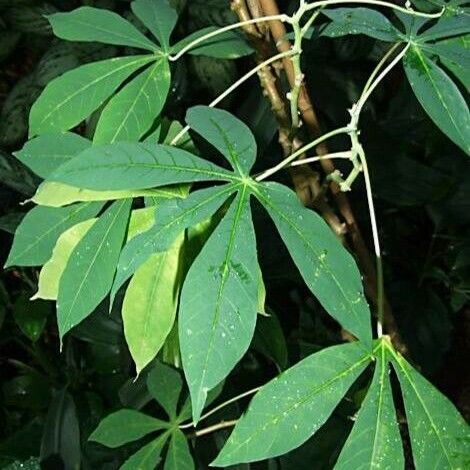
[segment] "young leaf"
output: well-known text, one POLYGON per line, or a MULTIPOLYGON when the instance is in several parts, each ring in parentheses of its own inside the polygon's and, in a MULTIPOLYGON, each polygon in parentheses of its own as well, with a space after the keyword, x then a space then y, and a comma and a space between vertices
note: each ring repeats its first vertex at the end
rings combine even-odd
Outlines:
POLYGON ((244 186, 231 205, 227 213, 214 231, 189 270, 182 289, 179 317, 179 335, 183 366, 190 391, 193 411, 193 419, 197 423, 206 400, 207 393, 226 377, 249 347, 255 327, 258 303, 258 269, 256 243, 252 221, 248 189, 244 186))
POLYGON ((76 134, 67 132, 63 134, 48 134, 37 137, 27 142, 22 149, 14 153, 15 157, 17 158, 39 176, 45 179, 62 164, 69 160, 92 145, 90 141, 76 134))
POLYGON ((122 308, 122 313, 125 337, 132 357, 136 365, 137 375, 155 357, 163 345, 174 324, 178 304, 180 252, 183 241, 181 237, 168 251, 153 255, 136 271, 126 291, 122 308))
MULTIPOLYGON (((234 31, 227 31, 210 38, 198 44, 189 50, 187 54, 196 55, 202 55, 210 57, 225 59, 234 59, 252 54, 253 50, 242 36, 234 31)), ((191 34, 180 41, 171 48, 171 52, 175 54, 194 41, 217 30, 219 28, 214 26, 209 26, 191 34)))
POLYGON ((64 231, 78 223, 93 217, 99 212, 102 207, 102 203, 85 203, 59 208, 53 208, 37 206, 28 212, 21 222, 16 231, 11 250, 5 266, 6 267, 14 265, 27 266, 36 266, 44 264, 51 257, 54 246, 58 238, 64 231))
POLYGON ((242 176, 248 175, 255 161, 257 152, 256 142, 252 133, 248 127, 241 121, 226 111, 205 106, 195 106, 188 110, 186 117, 187 124, 222 153, 230 163, 233 169, 242 176))
POLYGON ((170 198, 178 197, 176 193, 170 189, 163 188, 159 189, 130 190, 110 191, 96 191, 79 188, 60 183, 46 181, 40 185, 37 191, 31 200, 37 204, 52 207, 60 207, 71 204, 75 202, 98 201, 105 201, 140 197, 170 198))
POLYGON ((416 96, 423 107, 433 121, 452 141, 470 155, 470 113, 464 98, 457 87, 441 68, 440 68, 431 60, 418 47, 414 46, 407 53, 404 59, 405 72, 416 96))
POLYGON ((459 14, 450 16, 444 15, 438 20, 436 24, 423 32, 417 38, 419 42, 426 41, 431 41, 451 36, 457 36, 470 33, 470 20, 467 14, 459 14))
POLYGON ((192 458, 187 440, 183 432, 176 428, 172 433, 170 442, 164 466, 164 470, 194 470, 195 466, 192 458))
POLYGON ((57 304, 57 312, 59 332, 61 339, 72 328, 79 323, 91 313, 107 295, 111 287, 119 255, 127 227, 132 199, 114 202, 79 242, 72 253, 60 280, 57 304))
POLYGON ((56 13, 48 17, 50 23, 56 36, 69 41, 75 41, 98 42, 144 49, 154 52, 160 50, 157 46, 147 38, 136 28, 131 23, 115 13, 105 9, 89 7, 85 6, 66 13, 56 13))
POLYGON ((369 309, 363 293, 360 274, 353 258, 342 246, 324 221, 314 212, 303 207, 294 193, 286 187, 276 183, 267 183, 259 186, 254 193, 269 213, 301 274, 306 283, 328 313, 366 344, 371 345, 372 338, 369 309))
POLYGON ((111 448, 115 448, 139 439, 147 435, 152 432, 168 428, 167 423, 131 409, 122 409, 109 415, 101 421, 99 425, 91 435, 88 440, 96 442, 111 448))
POLYGON ((286 371, 264 386, 255 396, 251 402, 246 413, 241 417, 224 447, 212 465, 225 467, 237 463, 251 462, 281 455, 299 446, 320 428, 330 415, 353 383, 367 366, 372 358, 359 342, 330 347, 308 357, 286 371))
POLYGON ((180 149, 165 145, 155 145, 143 143, 125 143, 121 142, 117 144, 94 147, 86 150, 69 162, 62 166, 50 176, 50 180, 94 190, 119 190, 142 189, 173 184, 202 181, 229 181, 235 179, 234 175, 228 171, 209 162, 180 149))
POLYGON ((174 8, 172 8, 167 0, 136 0, 130 4, 133 12, 139 19, 159 41, 164 51, 169 51, 169 40, 172 32, 177 22, 178 16, 174 8))
POLYGON ((114 96, 105 107, 99 119, 93 140, 95 144, 113 143, 117 141, 138 141, 142 135, 148 131, 164 106, 170 87, 170 70, 168 60, 162 57, 135 78, 114 96))
POLYGON ((384 15, 372 9, 359 7, 352 8, 340 8, 329 10, 323 10, 322 13, 332 20, 322 31, 320 35, 330 37, 339 37, 354 34, 362 34, 384 41, 395 42, 400 40, 402 35, 384 15))
POLYGON ((78 243, 85 235, 91 227, 98 219, 94 218, 77 224, 62 233, 58 239, 52 253, 52 256, 42 268, 40 272, 38 284, 38 291, 32 299, 39 299, 56 300, 58 295, 59 283, 61 277, 64 270, 73 251, 78 243))
POLYGON ((160 460, 160 456, 164 446, 168 438, 168 433, 164 433, 143 447, 129 458, 120 468, 120 470, 155 470, 156 467, 160 460))
POLYGON ((436 389, 401 357, 397 357, 393 363, 399 379, 404 401, 413 454, 413 458, 416 469, 442 468, 459 469, 468 467, 468 461, 470 445, 470 432, 469 427, 451 402, 436 389))
POLYGON ((123 57, 109 59, 84 65, 63 74, 49 83, 31 109, 29 120, 29 136, 58 132, 64 132, 80 123, 101 105, 119 86, 126 78, 146 64, 155 60, 154 56, 150 55, 140 56, 123 57))
POLYGON ((156 365, 149 373, 147 379, 147 386, 150 393, 164 409, 170 418, 173 423, 177 416, 177 407, 183 384, 183 383, 180 373, 171 367, 158 361, 156 365))
POLYGON ((118 290, 126 281, 152 254, 166 251, 171 245, 177 236, 187 228, 208 218, 217 210, 236 189, 235 185, 223 185, 225 186, 208 188, 191 193, 187 199, 179 200, 175 199, 163 202, 158 206, 155 224, 152 228, 136 237, 124 246, 119 261, 115 280, 112 288, 111 299, 113 299, 118 290))
POLYGON ((392 391, 389 376, 389 364, 386 350, 383 343, 377 355, 374 377, 360 410, 351 433, 348 438, 335 465, 335 469, 352 469, 391 468, 401 469, 405 468, 403 448, 394 405, 392 391))

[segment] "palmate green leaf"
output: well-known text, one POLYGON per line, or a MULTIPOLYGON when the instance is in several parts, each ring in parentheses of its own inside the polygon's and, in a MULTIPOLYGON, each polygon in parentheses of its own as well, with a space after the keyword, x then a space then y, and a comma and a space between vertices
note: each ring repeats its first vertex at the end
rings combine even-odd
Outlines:
POLYGON ((248 176, 249 173, 256 159, 257 149, 255 138, 249 128, 241 121, 226 111, 205 106, 195 106, 188 110, 186 117, 186 121, 188 125, 221 152, 229 162, 234 170, 241 176, 248 176))
POLYGON ((112 301, 120 288, 148 258, 155 253, 164 252, 168 249, 179 234, 189 227, 209 218, 226 200, 237 188, 233 185, 223 185, 225 186, 208 188, 191 193, 186 199, 165 201, 159 204, 156 215, 155 224, 150 228, 125 245, 121 253, 111 294, 112 301))
POLYGON ((58 239, 54 248, 50 259, 45 263, 40 272, 38 283, 38 292, 32 298, 32 300, 37 299, 56 300, 58 295, 59 283, 61 276, 73 251, 78 243, 85 235, 91 227, 98 219, 94 218, 77 224, 62 233, 58 239))
POLYGON ((281 455, 301 445, 322 426, 351 386, 371 361, 371 353, 366 351, 361 343, 357 342, 330 347, 308 357, 286 371, 264 386, 255 396, 251 402, 246 413, 240 419, 224 447, 212 465, 225 467, 230 465, 261 460, 281 455))
POLYGON ((176 428, 172 433, 168 449, 164 466, 164 470, 194 470, 195 466, 192 458, 187 440, 183 432, 176 428))
POLYGON ((116 267, 127 228, 132 199, 114 202, 79 242, 75 248, 60 279, 57 306, 57 312, 59 332, 61 339, 67 332, 90 314, 108 294, 112 284, 116 267))
POLYGON ((137 375, 141 372, 145 366, 151 362, 162 347, 174 324, 178 303, 180 268, 180 254, 183 240, 180 236, 175 244, 165 252, 152 255, 135 273, 126 291, 122 307, 122 314, 125 338, 136 367, 137 375))
POLYGON ((93 147, 86 150, 60 168, 50 176, 49 180, 60 182, 83 188, 95 190, 120 190, 143 189, 174 184, 201 181, 231 181, 236 179, 233 174, 226 170, 183 150, 165 145, 157 145, 145 143, 122 143, 93 147))
POLYGON ((286 187, 276 183, 266 183, 256 187, 255 194, 273 220, 294 261, 307 285, 328 313, 366 345, 371 345, 372 337, 370 322, 370 312, 363 293, 360 274, 353 258, 341 245, 322 218, 314 212, 303 207, 294 192, 286 187))
POLYGON ((175 422, 177 415, 177 407, 179 399, 183 386, 183 382, 180 373, 173 368, 161 362, 157 362, 154 368, 149 373, 147 379, 147 386, 150 393, 155 400, 161 405, 168 415, 171 422, 175 422))
POLYGON ((84 203, 60 208, 53 208, 37 206, 27 213, 21 222, 16 231, 11 250, 5 266, 6 267, 14 265, 27 266, 36 266, 44 264, 51 257, 54 246, 58 238, 64 231, 78 223, 93 217, 101 210, 103 203, 84 203))
MULTIPOLYGON (((228 31, 212 37, 200 43, 188 51, 188 54, 195 55, 202 55, 217 58, 234 59, 252 54, 253 50, 246 41, 243 36, 234 31, 228 31)), ((187 36, 172 47, 171 52, 175 54, 194 41, 217 30, 219 28, 214 26, 209 26, 193 33, 187 36)))
POLYGON ((119 86, 125 80, 133 73, 145 65, 155 60, 155 55, 143 55, 108 59, 84 65, 65 73, 49 83, 31 109, 29 120, 29 136, 66 131, 79 124, 102 104, 119 86))
POLYGON ((143 447, 129 458, 120 468, 120 470, 154 470, 161 459, 160 456, 163 449, 169 436, 168 432, 161 435, 143 447))
POLYGON ((167 0, 136 0, 130 4, 133 12, 139 19, 159 41, 164 51, 168 51, 170 44, 169 40, 178 18, 177 12, 172 7, 167 0))
POLYGON ((96 442, 111 448, 115 448, 139 439, 153 432, 168 428, 168 424, 162 421, 137 411, 129 409, 122 409, 109 415, 101 421, 99 425, 91 435, 88 440, 96 442))
POLYGON ((99 119, 93 140, 95 144, 113 143, 119 141, 137 141, 147 132, 162 109, 165 103, 170 87, 171 78, 169 64, 166 58, 161 57, 145 71, 141 73, 114 96, 105 107, 99 119))
POLYGON ((376 365, 373 379, 367 394, 361 407, 353 428, 343 448, 334 469, 353 469, 357 470, 366 469, 401 469, 405 468, 403 448, 395 410, 391 386, 389 378, 389 371, 388 353, 383 343, 376 354, 376 365))
POLYGON ((334 37, 340 37, 353 34, 362 34, 384 41, 395 42, 401 39, 402 35, 384 15, 374 10, 360 7, 352 8, 338 8, 330 10, 324 10, 321 12, 332 21, 321 32, 321 36, 334 37))
POLYGON ((45 179, 61 165, 92 145, 90 141, 76 134, 68 132, 62 134, 46 134, 35 138, 27 142, 22 149, 14 153, 15 157, 17 158, 39 176, 45 179))
POLYGON ((470 428, 451 402, 409 364, 401 357, 395 356, 393 364, 398 376, 403 396, 415 466, 416 470, 426 470, 431 468, 448 469, 462 469, 467 468, 470 461, 470 428))
POLYGON ((48 19, 56 36, 66 40, 73 41, 99 42, 107 44, 126 46, 144 49, 154 52, 159 50, 158 46, 151 41, 129 22, 117 14, 105 9, 89 7, 85 6, 66 13, 57 13, 49 16, 48 19))
POLYGON ((222 220, 210 237, 193 263, 187 275, 182 289, 179 314, 179 335, 183 367, 191 395, 194 422, 198 421, 206 400, 207 393, 225 378, 247 350, 252 338, 256 321, 258 302, 258 268, 256 244, 247 187, 243 186, 222 220))
POLYGON ((470 155, 470 112, 465 100, 457 87, 441 68, 428 58, 419 47, 413 46, 408 51, 404 59, 405 72, 416 96, 424 109, 437 126, 457 145, 470 155))

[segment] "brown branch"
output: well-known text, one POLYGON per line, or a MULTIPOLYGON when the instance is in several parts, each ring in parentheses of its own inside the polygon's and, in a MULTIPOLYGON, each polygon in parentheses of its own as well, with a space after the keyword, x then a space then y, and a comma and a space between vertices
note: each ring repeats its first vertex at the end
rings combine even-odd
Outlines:
MULTIPOLYGON (((368 249, 356 220, 348 198, 340 189, 336 183, 332 182, 330 187, 339 211, 345 222, 344 225, 329 206, 322 194, 319 179, 316 173, 312 171, 308 172, 301 166, 299 172, 291 171, 297 194, 306 205, 314 205, 309 203, 309 197, 318 198, 315 206, 337 234, 342 236, 346 231, 364 277, 364 284, 366 295, 377 308, 377 275, 374 261, 368 249)), ((299 93, 298 107, 304 123, 313 137, 318 137, 321 133, 319 122, 304 82, 299 93)), ((271 85, 261 81, 266 94, 271 102, 280 126, 280 142, 286 155, 285 141, 289 142, 290 127, 286 123, 286 114, 284 101, 276 86, 276 97, 274 102, 270 96, 271 91, 267 91, 266 85, 271 85), (273 103, 283 102, 284 111, 279 117, 274 108, 273 103)), ((384 326, 393 343, 401 353, 406 353, 407 349, 400 336, 399 331, 388 301, 384 298, 384 326)), ((272 38, 279 52, 286 52, 291 50, 291 45, 286 36, 287 32, 284 25, 281 21, 269 21, 269 27, 272 38)), ((251 13, 267 15, 279 15, 279 9, 275 0, 250 0, 251 13), (257 4, 255 11, 252 4, 257 4)), ((258 55, 258 61, 265 58, 266 42, 259 38, 262 36, 258 30, 256 36, 246 31, 251 39, 258 55)), ((244 0, 235 0, 231 2, 233 9, 241 19, 247 19, 251 16, 244 0)), ((291 87, 295 84, 295 74, 291 59, 286 57, 282 61, 282 66, 291 87)), ((327 175, 336 170, 333 161, 328 159, 323 159, 319 162, 327 175)), ((328 151, 327 145, 323 143, 316 147, 317 155, 326 155, 328 151)), ((272 77, 273 83, 277 80, 272 77)))
MULTIPOLYGON (((344 225, 323 197, 318 176, 307 164, 289 169, 296 192, 304 205, 314 207, 318 210, 336 234, 341 237, 344 232, 344 225)), ((299 140, 293 141, 290 136, 290 119, 287 104, 283 96, 279 91, 275 65, 265 67, 258 73, 264 96, 268 99, 279 126, 279 141, 285 156, 291 154, 293 150, 303 145, 299 140)), ((272 55, 272 45, 256 27, 252 28, 249 24, 244 30, 256 51, 256 59, 259 64, 272 55)), ((261 11, 255 0, 250 0, 250 11, 245 0, 232 0, 231 9, 237 14, 241 21, 252 18, 251 11, 261 11)))

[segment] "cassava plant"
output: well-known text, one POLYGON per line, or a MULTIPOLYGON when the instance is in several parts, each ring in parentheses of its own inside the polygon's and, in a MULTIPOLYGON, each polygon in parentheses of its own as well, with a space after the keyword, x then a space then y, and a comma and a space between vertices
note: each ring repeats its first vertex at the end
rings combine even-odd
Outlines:
POLYGON ((411 365, 386 300, 379 233, 367 156, 361 140, 363 110, 391 72, 402 64, 413 92, 435 125, 461 150, 470 155, 470 114, 464 96, 468 81, 468 11, 462 2, 418 1, 402 5, 380 0, 299 0, 290 14, 273 12, 258 15, 242 1, 231 2, 241 21, 224 26, 203 28, 180 40, 173 40, 178 13, 166 0, 134 0, 130 5, 139 27, 112 11, 88 7, 47 16, 55 36, 66 41, 99 43, 127 48, 127 54, 79 66, 50 81, 35 102, 29 115, 29 141, 14 155, 43 180, 30 202, 35 204, 18 226, 6 266, 42 266, 35 299, 55 300, 60 341, 63 348, 69 333, 104 303, 107 310, 119 309, 136 376, 145 381, 151 394, 167 417, 162 419, 125 407, 104 418, 89 439, 113 449, 144 438, 120 467, 124 469, 154 469, 164 455, 164 469, 195 468, 190 443, 204 435, 234 426, 232 433, 210 465, 222 467, 276 458, 302 445, 324 425, 349 391, 360 383, 363 391, 351 431, 330 467, 338 468, 405 468, 405 459, 419 469, 464 469, 470 465, 470 434, 467 424, 451 402, 411 365), (257 248, 262 248, 266 226, 253 226, 253 211, 263 211, 270 218, 306 285, 325 311, 342 327, 345 342, 312 353, 265 384, 212 407, 223 384, 252 344, 257 320, 270 315, 257 248), (349 35, 366 35, 387 45, 341 125, 320 134, 305 85, 303 50, 306 42, 322 37, 336 38, 349 35), (189 107, 184 124, 166 119, 166 110, 172 107, 173 71, 187 54, 232 60, 254 54, 256 65, 207 105, 189 107), (276 116, 284 159, 271 165, 258 160, 256 139, 248 126, 218 105, 256 74, 276 116), (351 210, 346 193, 355 190, 363 177, 376 267, 365 267, 364 241, 346 247, 344 228, 329 210, 328 191, 346 212, 351 210), (327 172, 313 199, 314 210, 303 205, 293 172, 295 192, 279 180, 285 170, 295 171, 317 161, 327 172), (254 393, 249 406, 239 419, 224 420, 203 428, 202 423, 217 412, 254 393), (405 422, 413 456, 405 456, 398 418, 405 422), (338 137, 344 148, 329 152, 325 145, 338 137), (277 41, 268 49, 261 44, 270 33, 277 41), (206 156, 207 148, 215 148, 224 160, 206 156), (347 172, 334 168, 338 160, 350 167, 347 172), (76 129, 86 120, 87 138, 76 129), (273 89, 273 79, 282 83, 273 89))

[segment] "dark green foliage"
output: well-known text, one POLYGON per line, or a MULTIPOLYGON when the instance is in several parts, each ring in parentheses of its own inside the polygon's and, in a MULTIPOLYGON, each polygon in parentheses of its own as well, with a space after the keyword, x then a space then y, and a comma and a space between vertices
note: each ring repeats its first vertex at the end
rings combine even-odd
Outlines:
POLYGON ((469 362, 465 336, 470 288, 470 178, 470 116, 468 107, 469 13, 463 3, 415 1, 412 9, 393 4, 327 5, 315 11, 311 1, 278 6, 289 15, 299 8, 303 18, 280 16, 295 44, 291 54, 297 81, 289 87, 279 59, 271 78, 262 71, 243 82, 256 62, 275 52, 265 25, 252 43, 237 26, 237 16, 226 0, 19 0, 13 4, 0 0, 0 223, 4 271, 0 279, 0 423, 0 468, 189 470, 210 467, 285 469, 338 468, 468 468, 470 445, 464 372, 469 362), (295 100, 303 78, 310 91, 337 171, 330 174, 316 161, 282 172, 297 158, 318 157, 306 125, 290 127, 307 109, 295 100), (386 335, 396 327, 381 323, 382 286, 403 342, 386 335), (381 252, 384 282, 368 273, 364 250, 381 252), (331 193, 331 180, 346 194, 358 220, 347 225, 344 201, 331 193), (239 79, 239 87, 215 106, 206 106, 239 79), (320 192, 305 208, 299 198, 318 188, 320 192), (367 243, 363 248, 354 229, 356 222, 367 243), (275 101, 270 84, 278 88, 281 105, 275 101))

